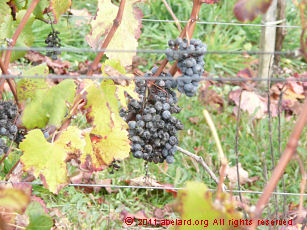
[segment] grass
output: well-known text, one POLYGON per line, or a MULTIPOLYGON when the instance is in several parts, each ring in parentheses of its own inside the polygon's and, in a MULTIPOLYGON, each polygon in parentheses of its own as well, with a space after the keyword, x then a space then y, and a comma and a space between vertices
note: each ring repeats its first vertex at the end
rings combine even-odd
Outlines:
MULTIPOLYGON (((58 218, 62 224, 67 224, 67 229, 106 229, 109 225, 110 229, 121 229, 120 212, 124 209, 132 213, 143 210, 148 214, 156 207, 160 208, 174 201, 172 194, 165 191, 137 189, 120 189, 116 192, 109 193, 103 188, 99 191, 88 193, 84 193, 73 187, 66 187, 56 196, 39 186, 33 186, 33 194, 42 198, 47 204, 47 208, 56 208, 64 215, 58 218)), ((195 153, 195 148, 200 149, 199 153, 218 175, 219 164, 216 147, 209 128, 202 114, 203 109, 207 109, 210 113, 215 124, 224 150, 231 165, 235 165, 236 156, 234 149, 236 126, 236 121, 233 113, 233 106, 225 104, 224 110, 220 113, 211 107, 202 105, 197 97, 188 98, 181 95, 179 105, 184 109, 178 116, 184 123, 186 129, 179 134, 181 147, 195 153), (189 121, 190 117, 199 117, 197 125, 193 124, 189 121)), ((268 169, 272 168, 269 140, 268 119, 254 120, 248 114, 242 113, 239 132, 239 160, 243 168, 248 171, 250 177, 257 176, 261 177, 252 185, 246 185, 242 186, 244 190, 262 191, 266 183, 263 173, 263 162, 266 162, 268 169), (266 154, 262 160, 262 152, 266 154)), ((215 25, 198 25, 193 36, 202 40, 208 45, 208 50, 259 50, 260 27, 250 27, 215 25)), ((187 156, 177 152, 176 161, 165 170, 165 165, 160 165, 149 164, 149 176, 161 183, 172 184, 176 187, 183 187, 187 181, 192 180, 202 181, 210 188, 216 188, 216 184, 201 167, 187 156)), ((165 49, 168 40, 178 36, 177 27, 172 23, 160 23, 144 22, 139 43, 139 49, 165 49)), ((251 57, 247 59, 240 55, 206 55, 206 71, 213 74, 230 76, 235 75, 240 70, 250 65, 258 57, 251 57)), ((91 29, 86 25, 80 27, 75 25, 76 18, 68 18, 62 17, 59 24, 55 25, 56 30, 60 31, 63 47, 89 47, 85 41, 85 37, 91 29)), ((121 163, 121 169, 112 175, 108 169, 98 173, 100 178, 111 178, 113 184, 127 184, 123 181, 146 175, 143 161, 130 157, 121 163)), ((204 5, 201 10, 200 21, 237 22, 231 12, 235 1, 231 0, 214 5, 204 5)), ((293 161, 287 166, 284 176, 286 192, 298 193, 301 176, 297 163, 293 161)), ((161 1, 150 1, 151 4, 140 5, 146 18, 165 19, 173 20, 161 1)), ((170 0, 170 4, 174 12, 180 20, 188 20, 193 1, 178 0, 170 0)), ((33 27, 35 36, 35 46, 45 46, 44 39, 51 30, 50 26, 40 21, 36 21, 33 27)), ((95 54, 62 53, 61 58, 72 63, 72 69, 76 69, 80 61, 93 60, 95 54)), ((292 117, 289 121, 282 117, 281 122, 282 140, 281 144, 284 149, 294 124, 296 117, 292 117)), ((298 49, 299 30, 289 29, 284 44, 284 50, 298 49)), ((306 64, 299 59, 291 60, 283 58, 280 65, 299 72, 306 68, 306 64)), ((146 59, 148 64, 139 67, 142 71, 147 71, 158 61, 163 59, 164 55, 148 54, 139 54, 146 59)), ((272 121, 273 133, 273 146, 275 159, 279 159, 278 126, 278 120, 274 117, 272 121)), ((93 15, 95 11, 95 1, 79 1, 73 1, 72 8, 77 9, 87 8, 93 15)), ((297 12, 290 1, 287 7, 287 18, 288 24, 299 25, 297 12)), ((306 159, 307 145, 307 128, 305 127, 298 150, 299 154, 306 159)), ((227 101, 227 94, 235 87, 227 85, 213 88, 227 101)), ((10 157, 5 164, 4 173, 6 173, 18 158, 18 154, 10 157)), ((287 196, 287 204, 293 202, 297 205, 299 197, 295 196, 287 196)), ((245 194, 244 196, 250 199, 253 205, 260 195, 245 194)), ((84 125, 84 118, 80 117, 73 123, 80 126, 84 125)), ((282 192, 282 186, 280 182, 277 189, 282 192)), ((252 23, 262 23, 259 18, 252 23)), ((272 202, 270 208, 272 213, 274 207, 272 202)), ((278 197, 280 205, 282 197, 278 197)))

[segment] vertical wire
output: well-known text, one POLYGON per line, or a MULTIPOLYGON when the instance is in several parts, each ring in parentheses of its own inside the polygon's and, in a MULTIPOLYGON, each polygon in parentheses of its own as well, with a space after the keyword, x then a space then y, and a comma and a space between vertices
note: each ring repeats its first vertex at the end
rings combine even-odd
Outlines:
MULTIPOLYGON (((241 100, 242 94, 242 90, 240 91, 239 102, 237 114, 236 121, 236 129, 235 142, 235 146, 236 162, 237 178, 237 182, 239 193, 239 198, 241 203, 243 203, 242 198, 240 182, 239 167, 239 159, 238 148, 239 130, 240 118, 241 100)), ((247 219, 247 212, 246 214, 245 208, 243 208, 244 218, 247 219)))

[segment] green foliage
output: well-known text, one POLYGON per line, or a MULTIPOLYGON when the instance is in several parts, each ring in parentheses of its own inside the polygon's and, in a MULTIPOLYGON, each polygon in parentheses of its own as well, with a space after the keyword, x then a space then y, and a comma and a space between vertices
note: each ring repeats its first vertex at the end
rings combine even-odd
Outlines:
POLYGON ((76 85, 73 80, 68 79, 63 81, 49 89, 36 89, 34 94, 34 98, 27 104, 23 112, 22 121, 25 127, 29 129, 38 128, 42 128, 47 125, 54 125, 58 127, 63 119, 67 110, 67 104, 71 104, 75 96, 76 85))
POLYGON ((29 223, 27 227, 26 226, 26 230, 50 230, 53 225, 53 221, 51 217, 47 214, 46 214, 44 209, 39 202, 35 201, 34 201, 30 203, 27 208, 25 214, 29 216, 29 223))
POLYGON ((50 0, 50 6, 52 11, 55 18, 55 23, 57 23, 59 19, 60 16, 68 10, 71 5, 71 0, 50 0))
MULTIPOLYGON (((16 17, 16 21, 15 22, 10 14, 4 14, 4 18, 2 22, 2 24, 0 20, 0 41, 2 42, 6 40, 7 39, 11 39, 13 35, 21 21, 26 12, 26 10, 22 10, 17 13, 16 17)), ((32 31, 32 25, 34 21, 34 17, 32 16, 31 16, 28 21, 21 33, 16 43, 16 47, 30 47, 33 43, 34 39, 32 31)), ((25 55, 26 51, 14 51, 13 53, 12 51, 11 61, 17 60, 25 55)), ((3 45, 7 46, 7 43, 3 45)), ((10 9, 7 11, 10 12, 10 9)), ((0 54, 2 53, 1 51, 0 54)))
MULTIPOLYGON (((46 79, 37 79, 33 78, 27 79, 24 78, 17 82, 17 93, 19 101, 25 101, 28 99, 34 99, 36 90, 40 90, 50 88, 45 80, 46 79)), ((37 66, 33 67, 28 70, 24 71, 22 74, 25 76, 33 76, 38 75, 43 76, 47 76, 49 72, 49 70, 46 64, 42 64, 37 66)))

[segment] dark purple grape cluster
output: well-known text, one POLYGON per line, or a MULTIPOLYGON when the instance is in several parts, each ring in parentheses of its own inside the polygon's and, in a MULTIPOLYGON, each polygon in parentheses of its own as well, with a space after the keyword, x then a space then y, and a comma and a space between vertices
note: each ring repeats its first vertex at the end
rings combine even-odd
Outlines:
POLYGON ((178 84, 178 91, 185 94, 190 97, 194 96, 197 90, 199 82, 204 71, 204 65, 205 63, 203 59, 204 55, 207 50, 207 46, 200 41, 202 40, 196 39, 191 39, 189 45, 186 39, 177 38, 176 40, 170 40, 168 43, 169 47, 166 51, 166 54, 168 61, 172 61, 176 60, 178 61, 177 66, 183 74, 177 78, 178 84))
MULTIPOLYGON (((149 81, 138 79, 135 81, 136 85, 136 90, 139 95, 141 100, 130 99, 128 106, 128 111, 124 114, 122 110, 122 115, 126 116, 126 120, 129 126, 129 137, 131 141, 131 150, 134 157, 150 162, 159 163, 163 163, 165 159, 167 163, 174 163, 174 155, 177 150, 178 141, 177 136, 177 131, 183 129, 183 124, 177 118, 171 115, 180 112, 181 108, 177 106, 177 100, 176 93, 171 89, 176 87, 176 80, 164 80, 157 78, 149 88, 148 85, 149 81)), ((150 73, 146 73, 144 77, 152 77, 154 70, 150 73)), ((171 76, 162 72, 161 76, 166 77, 171 76)))
POLYGON ((6 147, 5 142, 1 137, 5 136, 12 140, 14 140, 16 134, 18 130, 15 124, 16 117, 18 112, 17 107, 13 102, 7 101, 0 101, 0 154, 7 151, 6 147))
MULTIPOLYGON (((46 45, 47 43, 47 48, 60 48, 61 46, 61 39, 57 36, 61 33, 57 31, 51 31, 45 41, 46 45)), ((53 60, 57 60, 57 55, 60 55, 61 53, 61 52, 57 50, 58 51, 48 51, 46 54, 47 56, 52 58, 53 60)))
POLYGON ((7 144, 6 144, 4 139, 0 138, 0 156, 1 156, 7 152, 8 150, 7 144))

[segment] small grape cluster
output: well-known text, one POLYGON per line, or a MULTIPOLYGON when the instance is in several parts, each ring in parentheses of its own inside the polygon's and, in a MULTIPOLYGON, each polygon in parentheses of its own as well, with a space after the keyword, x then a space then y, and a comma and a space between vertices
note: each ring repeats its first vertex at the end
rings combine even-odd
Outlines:
POLYGON ((7 101, 0 101, 0 150, 0 154, 7 151, 7 150, 4 139, 1 138, 1 137, 5 136, 12 140, 14 139, 16 134, 18 130, 15 124, 15 120, 18 112, 17 107, 13 102, 7 101))
POLYGON ((170 47, 166 50, 166 54, 168 61, 172 61, 176 60, 178 61, 177 66, 183 74, 177 78, 178 84, 178 91, 185 94, 190 97, 194 96, 197 90, 199 82, 204 71, 204 65, 205 63, 203 59, 205 53, 208 47, 200 41, 202 40, 196 39, 191 39, 189 45, 187 39, 178 38, 175 40, 169 40, 168 45, 170 47))
MULTIPOLYGON (((57 31, 51 31, 45 41, 46 45, 47 43, 47 48, 60 48, 61 46, 61 39, 57 36, 61 33, 57 31)), ((47 56, 53 58, 51 59, 55 60, 57 59, 57 55, 59 55, 62 53, 59 51, 48 51, 46 54, 47 56)))
MULTIPOLYGON (((174 155, 177 150, 178 139, 177 138, 177 131, 183 129, 183 124, 175 117, 171 114, 179 113, 181 109, 176 105, 177 103, 176 93, 171 89, 176 87, 176 80, 163 80, 158 77, 149 88, 146 80, 137 79, 135 82, 136 84, 136 90, 140 97, 140 101, 131 98, 128 104, 128 111, 126 111, 126 116, 129 128, 129 137, 131 141, 131 150, 134 157, 144 159, 145 161, 157 163, 163 163, 165 159, 167 163, 174 163, 174 155), (127 119, 127 112, 130 116, 127 119)), ((152 77, 152 72, 144 74, 144 77, 152 77)), ((160 76, 169 76, 169 74, 162 73, 160 76)), ((122 110, 122 115, 125 114, 122 110)))

